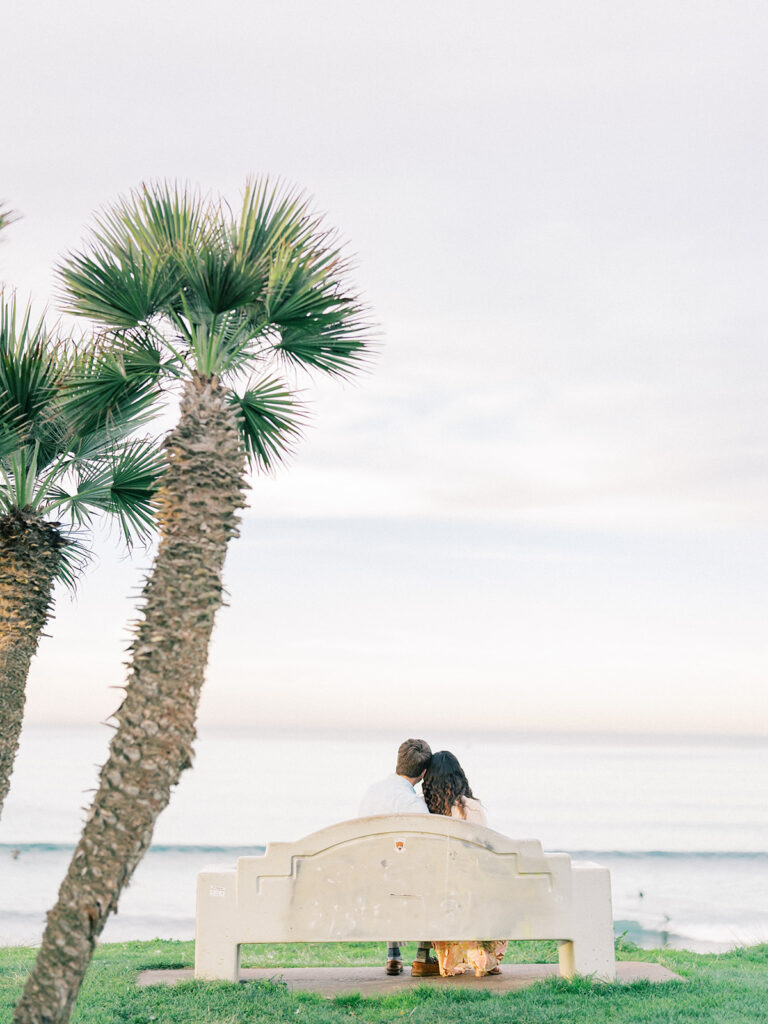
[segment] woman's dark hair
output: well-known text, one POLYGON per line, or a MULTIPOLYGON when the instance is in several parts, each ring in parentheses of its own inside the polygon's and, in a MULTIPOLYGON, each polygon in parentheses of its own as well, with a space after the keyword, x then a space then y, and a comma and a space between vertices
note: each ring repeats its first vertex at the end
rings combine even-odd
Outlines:
POLYGON ((466 817, 465 798, 473 798, 473 794, 465 774, 457 758, 449 751, 439 751, 432 756, 423 781, 423 795, 430 813, 450 816, 453 806, 458 804, 461 817, 466 817))

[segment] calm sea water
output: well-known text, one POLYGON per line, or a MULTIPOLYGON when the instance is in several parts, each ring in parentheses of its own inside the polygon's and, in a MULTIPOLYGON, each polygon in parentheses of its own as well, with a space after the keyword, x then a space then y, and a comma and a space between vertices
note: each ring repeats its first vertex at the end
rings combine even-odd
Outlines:
MULTIPOLYGON (((485 803, 492 828, 513 836, 540 838, 546 850, 562 850, 600 862, 611 868, 616 929, 645 945, 667 944, 701 950, 726 948, 732 944, 768 941, 768 741, 708 742, 607 740, 603 738, 460 736, 429 736, 434 749, 447 748, 459 755, 475 792, 485 803)), ((158 824, 153 845, 104 932, 104 941, 154 937, 189 938, 194 934, 195 875, 203 866, 261 851, 267 841, 295 839, 335 821, 353 817, 367 784, 389 773, 400 736, 268 735, 235 731, 204 733, 198 742, 195 769, 186 773, 158 824)), ((31 729, 25 732, 0 829, 0 944, 36 943, 76 841, 109 738, 109 729, 31 729)))

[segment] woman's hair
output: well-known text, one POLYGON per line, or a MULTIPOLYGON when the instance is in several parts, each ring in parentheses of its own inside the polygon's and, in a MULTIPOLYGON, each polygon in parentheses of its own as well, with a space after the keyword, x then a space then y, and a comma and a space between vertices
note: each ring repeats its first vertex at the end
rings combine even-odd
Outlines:
POLYGON ((433 755, 423 780, 423 795, 430 813, 451 816, 452 806, 457 805, 462 818, 466 818, 465 799, 474 797, 465 774, 457 758, 450 751, 439 751, 433 755))

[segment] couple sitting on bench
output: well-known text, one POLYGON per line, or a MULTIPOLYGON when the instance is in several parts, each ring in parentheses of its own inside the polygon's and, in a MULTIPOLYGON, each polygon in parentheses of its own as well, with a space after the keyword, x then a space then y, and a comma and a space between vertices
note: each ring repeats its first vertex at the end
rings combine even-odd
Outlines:
MULTIPOLYGON (((455 756, 447 750, 433 753, 425 740, 408 738, 399 748, 395 774, 371 786, 363 797, 359 812, 360 817, 395 814, 436 814, 458 818, 482 825, 488 824, 481 804, 473 795, 465 774, 455 756), (414 787, 423 779, 423 797, 414 787)), ((454 942, 421 940, 412 967, 412 976, 419 977, 435 975, 450 976, 472 969, 477 977, 500 974, 499 964, 506 951, 507 940, 485 940, 454 942), (433 947, 437 957, 429 955, 433 947)), ((399 941, 389 940, 385 973, 395 976, 404 972, 399 941)))

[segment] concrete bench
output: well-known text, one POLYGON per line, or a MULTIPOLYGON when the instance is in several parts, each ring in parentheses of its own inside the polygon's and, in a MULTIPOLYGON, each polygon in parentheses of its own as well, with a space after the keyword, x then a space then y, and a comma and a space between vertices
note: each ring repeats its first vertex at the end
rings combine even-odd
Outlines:
POLYGON ((559 939, 560 974, 568 978, 578 973, 608 980, 615 978, 615 966, 609 870, 591 863, 573 862, 566 853, 544 854, 537 840, 513 840, 482 826, 443 816, 399 815, 361 818, 333 825, 296 842, 268 844, 264 856, 239 857, 236 867, 210 868, 198 874, 195 978, 237 981, 241 943, 377 941, 399 940, 559 939))

